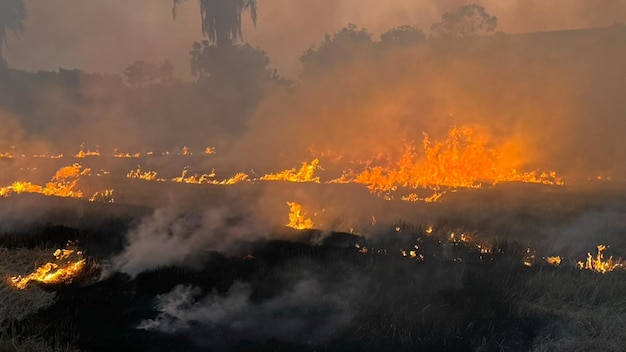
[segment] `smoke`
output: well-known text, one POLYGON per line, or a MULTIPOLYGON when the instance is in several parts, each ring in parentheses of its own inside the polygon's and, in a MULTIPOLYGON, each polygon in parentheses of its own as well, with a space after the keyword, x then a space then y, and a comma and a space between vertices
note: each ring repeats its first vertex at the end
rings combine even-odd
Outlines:
MULTIPOLYGON (((147 2, 140 0, 101 0, 79 3, 68 0, 41 1, 27 0, 28 16, 25 34, 9 38, 10 46, 7 55, 9 63, 17 68, 55 70, 58 66, 118 74, 128 65, 138 59, 147 58, 159 62, 167 58, 172 60, 179 76, 188 77, 187 53, 191 43, 201 38, 200 21, 197 5, 192 2, 180 7, 175 22, 171 15, 172 1, 147 2)), ((499 19, 500 29, 507 33, 514 33, 575 28, 607 26, 626 19, 626 5, 621 0, 608 0, 601 3, 591 0, 561 0, 548 2, 533 0, 498 1, 494 0, 470 1, 395 0, 391 1, 356 0, 320 1, 259 0, 258 27, 254 28, 248 18, 244 20, 244 34, 247 41, 268 51, 278 69, 289 76, 296 76, 299 71, 297 59, 311 44, 318 41, 327 33, 332 33, 349 23, 356 23, 378 34, 394 26, 404 24, 419 24, 426 30, 444 14, 470 3, 479 3, 499 19)))
POLYGON ((310 343, 324 343, 349 323, 353 315, 350 305, 350 298, 355 292, 351 289, 326 291, 320 283, 313 279, 301 279, 283 292, 273 297, 263 300, 252 300, 253 288, 249 283, 234 282, 226 294, 221 295, 214 291, 203 296, 201 289, 187 285, 178 285, 168 293, 158 296, 155 303, 158 314, 155 318, 142 321, 137 328, 175 334, 187 334, 199 344, 210 344, 214 347, 227 342, 228 338, 243 337, 248 340, 263 340, 271 338, 310 343), (195 330, 202 331, 202 334, 193 334, 195 330))
POLYGON ((243 209, 225 205, 210 206, 198 213, 185 209, 184 205, 173 202, 169 207, 156 209, 153 214, 142 219, 138 226, 127 235, 128 243, 123 252, 112 260, 113 266, 120 271, 134 276, 140 272, 164 266, 175 265, 193 266, 200 263, 212 252, 219 252, 225 254, 234 253, 241 245, 268 236, 262 221, 253 221, 250 215, 243 213, 243 209))
POLYGON ((404 143, 414 141, 419 145, 426 131, 434 141, 444 139, 451 125, 481 126, 490 143, 506 147, 513 167, 523 170, 553 169, 568 176, 611 172, 622 167, 618 160, 624 149, 617 132, 606 130, 597 120, 608 121, 613 126, 622 126, 621 117, 626 108, 614 93, 624 89, 623 83, 612 74, 623 71, 615 58, 626 55, 614 39, 623 36, 623 31, 617 27, 598 31, 487 37, 461 42, 432 42, 408 48, 380 49, 375 42, 350 57, 340 51, 323 53, 324 64, 302 77, 300 85, 294 89, 276 90, 263 100, 248 124, 248 133, 242 141, 236 159, 245 160, 244 154, 253 149, 260 155, 252 161, 255 168, 275 162, 282 166, 311 157, 310 148, 349 160, 366 160, 380 153, 397 153, 404 148, 404 143), (589 48, 584 55, 574 55, 575 48, 582 46, 589 48), (612 53, 606 58, 601 49, 612 53))
POLYGON ((557 253, 567 256, 579 255, 585 252, 595 253, 595 247, 600 244, 609 245, 611 250, 613 250, 617 253, 621 253, 625 250, 623 239, 623 235, 626 230, 626 213, 618 208, 610 207, 607 209, 586 211, 562 226, 547 229, 547 235, 550 240, 546 245, 552 250, 557 253))

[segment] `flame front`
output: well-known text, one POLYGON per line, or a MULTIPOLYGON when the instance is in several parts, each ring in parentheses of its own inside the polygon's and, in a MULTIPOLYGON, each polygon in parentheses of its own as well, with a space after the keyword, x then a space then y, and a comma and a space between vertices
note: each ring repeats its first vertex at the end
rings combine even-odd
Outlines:
MULTIPOLYGON (((518 173, 515 169, 507 168, 502 160, 502 155, 497 149, 488 147, 485 139, 480 137, 469 127, 453 127, 448 134, 448 138, 442 142, 432 143, 428 135, 424 134, 423 146, 424 156, 420 157, 413 142, 406 144, 404 153, 394 165, 388 167, 382 166, 369 166, 359 174, 349 169, 335 182, 342 183, 357 183, 366 185, 373 192, 390 192, 402 187, 415 189, 420 187, 437 189, 442 186, 453 188, 479 188, 484 183, 494 184, 507 181, 538 183, 554 185, 562 185, 563 181, 554 172, 538 174, 534 172, 526 173, 518 173)), ((438 200, 443 194, 439 193, 427 200, 431 202, 438 200)), ((404 200, 413 201, 418 199, 416 195, 410 195, 404 200)))
POLYGON ((52 254, 56 257, 56 262, 49 262, 40 266, 32 273, 24 277, 20 276, 14 276, 9 279, 12 285, 19 289, 25 289, 30 281, 36 281, 49 284, 52 283, 69 283, 85 268, 86 262, 83 257, 82 252, 68 249, 58 249, 52 254))
POLYGON ((260 178, 260 180, 269 181, 278 181, 301 182, 310 182, 319 183, 321 179, 317 176, 315 176, 315 172, 322 169, 321 168, 319 159, 315 159, 310 162, 302 162, 301 168, 297 172, 295 168, 282 171, 278 173, 272 174, 268 174, 260 178))
POLYGON ((82 176, 89 175, 91 171, 88 167, 83 169, 80 164, 77 163, 70 166, 63 167, 58 170, 53 178, 47 183, 45 187, 28 182, 16 181, 11 186, 0 188, 0 196, 7 196, 13 193, 19 194, 22 193, 39 193, 48 196, 70 197, 77 198, 83 198, 83 193, 75 188, 82 176))

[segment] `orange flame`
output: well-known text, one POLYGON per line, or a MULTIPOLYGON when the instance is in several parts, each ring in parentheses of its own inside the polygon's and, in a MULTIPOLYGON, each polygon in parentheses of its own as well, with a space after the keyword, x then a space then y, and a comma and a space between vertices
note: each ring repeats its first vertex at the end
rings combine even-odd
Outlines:
POLYGON ((90 202, 111 203, 115 203, 113 195, 113 189, 109 189, 99 192, 95 192, 93 196, 89 199, 90 202))
POLYGON ((550 265, 558 266, 561 264, 562 258, 559 256, 553 256, 545 258, 547 263, 552 264, 550 265))
MULTIPOLYGON (((498 150, 487 146, 485 139, 477 136, 470 127, 453 127, 448 134, 448 138, 442 142, 432 143, 428 135, 424 134, 423 146, 424 156, 419 157, 414 144, 410 143, 405 146, 405 151, 393 167, 376 166, 367 168, 359 174, 355 174, 352 170, 348 170, 335 182, 340 183, 352 182, 366 185, 373 192, 387 192, 394 191, 401 187, 413 188, 427 187, 436 189, 441 186, 453 188, 480 188, 483 182, 494 184, 500 182, 511 181, 562 185, 563 181, 554 172, 538 174, 534 172, 526 173, 519 173, 514 169, 507 168, 502 161, 501 154, 498 150)), ((435 201, 442 195, 437 195, 429 201, 435 201)), ((414 201, 416 196, 405 200, 414 201)))
POLYGON ((7 196, 13 193, 19 194, 22 193, 39 193, 48 196, 70 197, 79 198, 83 197, 82 191, 75 189, 81 177, 90 174, 91 170, 88 168, 83 169, 81 165, 77 163, 70 166, 63 167, 58 170, 53 178, 47 183, 45 187, 33 184, 30 182, 14 182, 11 186, 0 188, 0 196, 7 196))
POLYGON ((12 276, 9 280, 17 289, 25 289, 30 281, 36 281, 44 283, 69 283, 84 269, 86 262, 81 252, 68 249, 58 249, 52 254, 56 257, 56 262, 49 262, 42 265, 33 272, 25 277, 19 276, 12 276), (73 256, 76 259, 72 260, 73 256))
POLYGON ((320 163, 319 159, 315 159, 310 162, 302 162, 302 166, 297 172, 295 168, 290 169, 274 174, 268 174, 261 177, 260 180, 269 181, 278 181, 301 182, 311 182, 318 183, 320 182, 320 178, 314 175, 316 171, 322 169, 319 163, 320 163))
POLYGON ((612 256, 607 259, 604 258, 603 252, 607 247, 604 245, 597 245, 597 254, 595 258, 589 253, 585 262, 579 261, 577 264, 580 269, 585 270, 589 270, 601 273, 606 273, 614 270, 618 268, 622 268, 624 266, 621 260, 622 259, 614 260, 612 256))
POLYGON ((295 202, 286 202, 290 209, 289 216, 289 222, 286 226, 296 229, 300 230, 309 229, 313 229, 313 222, 310 218, 306 218, 306 213, 302 211, 302 205, 295 202))
POLYGON ((85 147, 84 144, 82 144, 78 153, 73 156, 76 158, 94 157, 98 157, 100 156, 100 152, 98 150, 94 151, 88 150, 85 151, 85 147))
POLYGON ((115 149, 113 153, 113 156, 117 158, 139 158, 141 157, 141 153, 129 154, 131 153, 125 153, 121 152, 116 149, 115 149))
POLYGON ((195 184, 199 184, 208 183, 210 178, 214 178, 215 174, 213 170, 210 174, 202 174, 200 177, 196 174, 190 176, 186 176, 190 166, 186 166, 181 172, 181 176, 173 178, 172 181, 179 183, 195 184))
POLYGON ((249 175, 246 174, 241 172, 236 174, 232 177, 228 179, 220 181, 215 181, 211 182, 214 184, 225 185, 232 185, 241 182, 249 181, 249 175))
POLYGON ((148 171, 142 172, 141 167, 140 165, 136 170, 132 170, 127 174, 127 178, 136 179, 140 179, 148 181, 164 181, 166 180, 162 178, 158 178, 158 173, 155 171, 148 171))

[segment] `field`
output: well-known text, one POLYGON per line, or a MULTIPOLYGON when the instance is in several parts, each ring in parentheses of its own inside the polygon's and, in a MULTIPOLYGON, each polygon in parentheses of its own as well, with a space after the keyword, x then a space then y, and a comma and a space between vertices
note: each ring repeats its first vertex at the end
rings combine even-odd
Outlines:
POLYGON ((2 351, 109 351, 112 345, 121 350, 148 351, 260 350, 265 351, 423 350, 556 351, 620 350, 623 338, 626 303, 621 293, 626 287, 626 276, 617 257, 626 250, 624 212, 626 204, 618 182, 589 182, 573 187, 512 183, 476 190, 459 190, 435 204, 386 201, 362 188, 346 185, 269 182, 219 186, 152 183, 147 181, 111 178, 125 202, 104 203, 26 193, 0 199, 3 233, 0 237, 2 288, 2 351), (66 245, 84 252, 85 267, 70 279, 53 283, 29 282, 23 291, 12 286, 10 276, 27 274, 45 262, 55 261, 52 252, 66 245), (282 199, 289 199, 327 205, 323 214, 312 219, 322 225, 301 231, 287 227, 289 208, 282 199), (595 269, 612 258, 610 272, 602 273, 579 266, 589 251, 595 269), (156 207, 162 193, 170 195, 169 206, 156 207), (596 245, 608 245, 601 259, 597 256, 596 245), (546 260, 559 255, 559 266, 546 260))

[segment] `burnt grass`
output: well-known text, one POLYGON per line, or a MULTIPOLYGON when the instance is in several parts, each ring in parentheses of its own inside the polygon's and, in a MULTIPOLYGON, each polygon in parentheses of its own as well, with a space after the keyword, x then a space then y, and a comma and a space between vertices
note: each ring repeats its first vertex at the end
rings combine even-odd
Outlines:
MULTIPOLYGON (((523 266, 526 247, 510 242, 492 242, 492 253, 482 254, 474 244, 454 241, 411 228, 398 232, 392 227, 369 240, 346 233, 331 233, 314 245, 306 240, 321 235, 315 231, 299 232, 298 241, 264 240, 250 243, 236 255, 226 256, 209 251, 204 260, 192 267, 170 266, 144 272, 133 278, 125 274, 113 273, 102 278, 101 264, 123 248, 123 235, 133 222, 128 220, 112 219, 100 223, 99 228, 83 229, 60 226, 43 226, 29 230, 28 237, 16 232, 0 237, 0 244, 6 246, 61 245, 68 241, 78 241, 89 253, 90 269, 70 284, 40 285, 46 290, 56 292, 56 303, 20 321, 12 322, 13 333, 19 336, 37 335, 56 345, 72 345, 83 351, 200 351, 213 350, 236 351, 400 351, 531 350, 540 331, 549 327, 557 317, 546 310, 522 309, 530 298, 524 297, 534 276, 558 271, 561 277, 585 275, 576 269, 556 268, 538 262, 532 267, 523 266), (346 323, 335 328, 322 339, 302 337, 256 335, 228 325, 198 323, 183 331, 168 333, 136 328, 142 320, 156 318, 155 298, 182 284, 200 288, 202 292, 225 296, 235 282, 248 283, 252 289, 251 304, 267 301, 289 290, 297 280, 313 277, 325 293, 355 287, 346 297, 349 318, 346 323), (401 256, 401 249, 411 250, 416 243, 425 260, 401 256)), ((310 307, 294 314, 305 321, 325 314, 323 307, 313 312, 310 307)))

